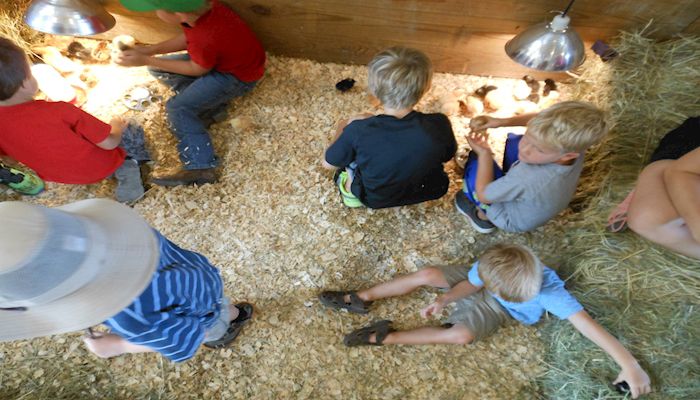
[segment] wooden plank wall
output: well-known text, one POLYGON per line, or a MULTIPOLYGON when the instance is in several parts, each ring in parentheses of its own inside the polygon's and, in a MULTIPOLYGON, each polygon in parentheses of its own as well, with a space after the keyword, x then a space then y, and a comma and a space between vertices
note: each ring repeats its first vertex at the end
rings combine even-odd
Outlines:
MULTIPOLYGON (((502 49, 509 38, 531 25, 551 19, 550 10, 563 10, 568 2, 564 0, 247 0, 225 0, 251 25, 263 42, 267 50, 275 54, 314 59, 322 62, 365 63, 380 49, 393 45, 406 45, 422 49, 430 55, 438 71, 499 76, 521 76, 528 71, 509 60, 502 49)), ((662 40, 680 33, 700 35, 700 0, 577 0, 570 13, 572 25, 586 42, 613 37, 620 30, 640 29, 653 19, 653 35, 662 40)), ((108 36, 127 33, 146 43, 163 40, 180 29, 163 23, 152 13, 135 13, 125 10, 117 0, 104 0, 108 10, 118 17, 118 25, 108 36)))

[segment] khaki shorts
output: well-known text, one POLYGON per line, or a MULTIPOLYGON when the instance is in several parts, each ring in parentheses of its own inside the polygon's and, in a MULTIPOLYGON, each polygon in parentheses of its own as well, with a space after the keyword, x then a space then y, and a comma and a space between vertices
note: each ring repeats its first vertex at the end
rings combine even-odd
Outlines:
MULTIPOLYGON (((501 326, 511 320, 510 316, 494 297, 488 294, 486 290, 482 289, 468 297, 457 301, 455 309, 450 315, 446 322, 453 324, 460 324, 466 326, 474 336, 475 342, 491 335, 501 326)), ((461 281, 467 280, 469 270, 471 266, 439 266, 437 267, 444 275, 451 289, 461 281)))

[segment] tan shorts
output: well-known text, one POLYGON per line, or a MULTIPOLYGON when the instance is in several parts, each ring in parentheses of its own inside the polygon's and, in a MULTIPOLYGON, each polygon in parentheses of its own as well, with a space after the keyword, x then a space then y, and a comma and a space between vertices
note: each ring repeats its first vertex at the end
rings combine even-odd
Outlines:
MULTIPOLYGON (((498 302, 495 298, 482 289, 468 297, 457 301, 455 309, 450 315, 446 322, 453 324, 460 324, 466 326, 474 336, 475 342, 491 335, 501 326, 508 322, 511 318, 507 312, 498 302)), ((437 266, 443 273, 450 288, 462 281, 467 280, 469 270, 472 266, 437 266)))

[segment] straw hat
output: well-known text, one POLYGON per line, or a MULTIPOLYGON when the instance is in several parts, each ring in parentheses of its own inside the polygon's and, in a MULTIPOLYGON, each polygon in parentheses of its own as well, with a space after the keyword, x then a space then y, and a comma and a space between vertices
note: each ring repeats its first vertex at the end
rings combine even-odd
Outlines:
POLYGON ((89 199, 54 208, 20 202, 0 202, 0 329, 0 341, 24 339, 79 330, 102 322, 126 308, 149 285, 159 258, 157 238, 146 222, 132 209, 116 202, 104 199, 89 199))

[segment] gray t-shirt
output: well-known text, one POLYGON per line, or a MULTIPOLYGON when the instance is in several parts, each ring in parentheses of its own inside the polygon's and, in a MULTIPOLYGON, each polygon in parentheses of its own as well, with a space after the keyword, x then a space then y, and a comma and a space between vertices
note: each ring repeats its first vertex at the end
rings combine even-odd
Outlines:
POLYGON ((544 224, 567 207, 574 194, 583 165, 583 156, 577 159, 573 165, 566 166, 553 163, 536 165, 519 162, 513 165, 506 175, 487 185, 484 195, 491 203, 487 211, 487 215, 490 221, 499 228, 511 232, 523 232, 532 230, 544 224))

